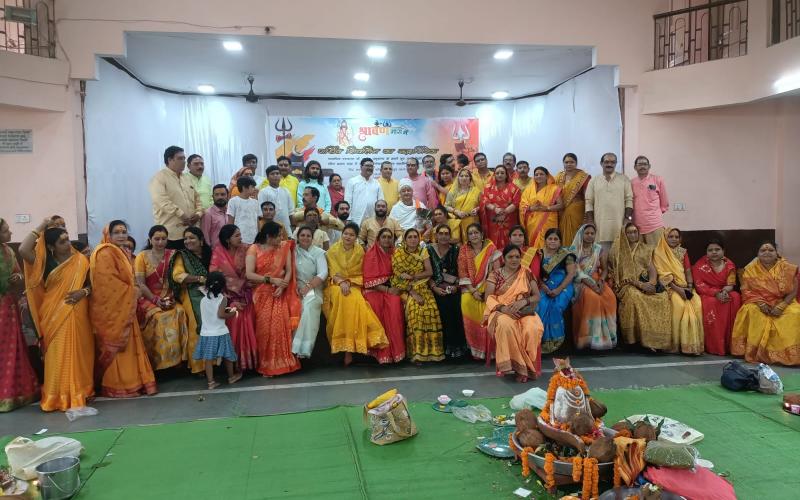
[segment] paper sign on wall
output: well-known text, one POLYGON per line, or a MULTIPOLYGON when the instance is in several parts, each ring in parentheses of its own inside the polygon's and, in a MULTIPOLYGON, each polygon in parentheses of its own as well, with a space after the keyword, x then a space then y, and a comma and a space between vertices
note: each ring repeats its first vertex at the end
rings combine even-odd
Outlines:
POLYGON ((33 153, 33 135, 31 129, 0 129, 0 153, 9 153, 13 154, 24 153, 33 153))

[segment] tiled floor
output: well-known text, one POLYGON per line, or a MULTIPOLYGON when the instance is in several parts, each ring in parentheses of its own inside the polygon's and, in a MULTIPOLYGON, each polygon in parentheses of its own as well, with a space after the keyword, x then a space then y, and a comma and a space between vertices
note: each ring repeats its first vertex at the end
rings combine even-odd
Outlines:
MULTIPOLYGON (((312 366, 290 375, 268 379, 252 375, 233 386, 224 385, 213 391, 206 391, 204 379, 187 376, 159 375, 159 395, 127 400, 98 399, 91 404, 100 414, 69 422, 62 412, 43 413, 36 404, 0 416, 0 435, 29 435, 43 428, 48 428, 48 434, 136 425, 142 425, 223 417, 300 412, 344 404, 362 404, 388 388, 397 387, 410 401, 433 400, 438 394, 460 395, 461 389, 474 389, 476 398, 509 397, 535 386, 545 388, 552 363, 551 359, 543 359, 543 377, 525 385, 515 383, 511 377, 496 378, 492 367, 472 362, 453 364, 436 363, 419 367, 405 363, 398 365, 355 364, 347 368, 336 366, 312 366)), ((708 355, 700 357, 615 352, 610 354, 590 353, 573 356, 572 366, 581 369, 591 388, 620 388, 691 384, 718 380, 727 358, 708 355)), ((776 368, 779 374, 800 373, 800 369, 776 368)))

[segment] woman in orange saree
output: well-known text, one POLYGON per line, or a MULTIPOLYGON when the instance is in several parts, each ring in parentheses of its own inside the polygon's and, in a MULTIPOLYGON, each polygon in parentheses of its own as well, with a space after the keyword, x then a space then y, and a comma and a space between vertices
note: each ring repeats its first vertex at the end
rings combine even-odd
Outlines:
POLYGON ((699 259, 692 268, 692 274, 695 284, 695 288, 702 302, 705 348, 706 352, 717 355, 724 356, 730 353, 731 337, 732 328, 737 314, 741 306, 741 295, 734 290, 736 283, 736 265, 724 256, 724 248, 720 240, 710 240, 706 247, 706 255, 699 259))
POLYGON ((123 221, 115 220, 105 229, 101 244, 96 247, 90 259, 90 275, 93 288, 89 300, 89 310, 91 322, 96 334, 97 355, 95 372, 101 380, 101 396, 119 398, 136 397, 143 394, 153 395, 157 392, 153 371, 145 349, 136 314, 137 301, 139 293, 135 280, 130 254, 126 247, 128 232, 127 226, 123 221))
POLYGON ((176 304, 173 291, 170 286, 168 273, 169 265, 175 250, 166 249, 168 238, 168 231, 163 225, 155 225, 149 230, 147 247, 137 255, 134 261, 135 278, 141 291, 141 296, 138 301, 137 312, 143 339, 153 370, 159 370, 176 366, 187 360, 188 329, 186 312, 180 304, 176 304))
POLYGON ((461 307, 466 339, 474 359, 485 359, 489 362, 494 356, 494 341, 489 335, 484 323, 486 278, 494 270, 499 269, 502 256, 493 243, 489 239, 484 239, 481 227, 476 222, 468 226, 466 232, 469 241, 459 248, 458 263, 459 284, 461 288, 461 307))
POLYGON ((255 243, 248 248, 246 260, 247 279, 253 282, 261 282, 254 288, 255 327, 258 346, 258 360, 257 371, 265 376, 274 376, 294 372, 302 367, 292 351, 293 334, 299 324, 301 312, 301 303, 297 293, 294 251, 294 241, 280 241, 280 225, 268 221, 256 235, 255 243))
POLYGON ((800 305, 796 301, 798 289, 798 266, 790 263, 778 255, 776 244, 769 242, 759 246, 758 257, 745 267, 741 280, 741 287, 743 304, 736 317, 732 335, 731 354, 744 357, 747 362, 777 363, 785 365, 800 365, 800 305))
POLYGON ((11 238, 10 227, 4 219, 0 218, 0 347, 0 407, 0 412, 7 412, 35 401, 39 396, 39 386, 36 374, 31 366, 28 356, 27 346, 22 333, 17 297, 22 283, 22 276, 14 252, 7 244, 11 238))
POLYGON ((500 269, 492 272, 487 280, 486 293, 486 305, 484 321, 488 326, 488 332, 494 338, 496 346, 496 372, 499 377, 509 373, 516 374, 517 382, 524 383, 531 377, 536 378, 541 372, 541 352, 540 345, 544 329, 541 319, 535 312, 539 296, 537 282, 528 269, 521 266, 522 253, 516 245, 508 245, 503 252, 504 266, 500 269), (525 309, 529 309, 533 314, 525 314, 525 309))
POLYGON ((43 411, 65 410, 85 406, 95 393, 93 376, 95 352, 93 331, 89 318, 89 303, 87 299, 91 291, 88 285, 89 261, 86 257, 73 249, 66 230, 59 227, 48 228, 48 219, 33 232, 29 233, 20 245, 20 253, 24 261, 26 291, 32 319, 40 336, 45 370, 40 405, 43 411))
POLYGON ((221 228, 219 234, 219 244, 213 250, 209 270, 223 272, 226 282, 226 294, 229 306, 237 309, 238 314, 226 320, 234 348, 238 358, 237 362, 239 371, 247 370, 256 368, 258 353, 255 329, 252 291, 246 277, 246 256, 249 245, 242 242, 241 233, 237 226, 229 224, 221 228))
POLYGON ((558 216, 559 220, 559 225, 564 241, 572 241, 577 231, 583 223, 585 215, 585 191, 591 176, 577 167, 578 159, 574 153, 567 153, 562 160, 564 170, 558 173, 555 180, 561 190, 563 206, 558 216))
POLYGON ((561 199, 561 190, 545 167, 539 166, 534 169, 534 181, 522 194, 519 210, 520 222, 526 229, 529 239, 529 245, 536 250, 544 248, 544 235, 549 228, 558 228, 558 213, 562 206, 561 199))
POLYGON ((482 193, 480 205, 482 225, 486 228, 487 236, 500 250, 508 244, 508 233, 511 227, 517 224, 519 217, 518 210, 521 198, 521 190, 510 180, 510 173, 504 165, 499 165, 495 168, 493 182, 489 183, 482 193))
POLYGON ((378 233, 375 244, 365 253, 363 267, 364 290, 363 295, 382 324, 389 342, 389 346, 381 349, 377 349, 370 352, 381 364, 402 361, 406 355, 406 345, 404 323, 404 311, 403 302, 401 297, 402 291, 392 286, 390 282, 393 275, 392 256, 395 251, 395 239, 393 231, 389 228, 382 228, 378 233))

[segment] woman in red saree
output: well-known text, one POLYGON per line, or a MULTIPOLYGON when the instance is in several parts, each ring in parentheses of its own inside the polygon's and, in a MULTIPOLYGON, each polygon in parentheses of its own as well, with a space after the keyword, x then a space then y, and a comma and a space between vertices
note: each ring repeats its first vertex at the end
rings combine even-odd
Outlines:
POLYGON ((246 277, 246 257, 249 245, 242 242, 240 230, 234 224, 229 224, 222 227, 219 234, 219 244, 213 249, 210 267, 211 272, 216 271, 224 273, 226 283, 226 294, 228 298, 228 305, 237 309, 238 314, 226 320, 234 348, 238 358, 238 371, 242 371, 256 368, 258 356, 257 343, 255 329, 252 291, 246 277))
POLYGON ((258 233, 254 244, 248 248, 246 259, 246 276, 249 281, 262 283, 254 289, 255 326, 258 349, 257 371, 265 376, 272 376, 286 374, 300 369, 301 365, 292 352, 293 333, 297 328, 300 320, 301 304, 296 292, 296 279, 294 269, 293 241, 280 241, 280 225, 273 222, 267 222, 258 233))
POLYGON ((13 251, 7 244, 11 237, 10 227, 4 219, 0 218, 0 347, 0 397, 0 412, 7 412, 35 401, 39 396, 39 386, 37 377, 29 362, 27 347, 22 332, 17 300, 17 296, 21 290, 22 274, 13 251))
POLYGON ((392 255, 395 250, 395 240, 393 231, 388 228, 382 228, 378 233, 375 244, 365 253, 363 264, 364 298, 369 304, 383 326, 389 342, 387 347, 370 350, 370 354, 374 356, 381 364, 401 361, 406 355, 404 320, 404 309, 400 290, 392 287, 389 281, 393 274, 392 263, 392 255))
POLYGON ((706 254, 695 263, 692 269, 695 288, 702 301, 703 323, 706 352, 721 356, 728 355, 730 351, 732 329, 737 313, 741 306, 741 295, 733 290, 736 283, 736 266, 724 256, 724 246, 720 240, 711 240, 707 243, 706 254))
POLYGON ((508 243, 508 233, 511 227, 517 224, 519 216, 518 210, 521 199, 521 191, 511 180, 507 168, 503 165, 498 165, 494 172, 494 180, 488 184, 481 195, 480 204, 481 221, 486 230, 488 239, 492 241, 498 249, 504 248, 508 243))
POLYGON ((90 277, 92 285, 92 292, 89 298, 90 318, 96 334, 97 357, 94 371, 101 380, 101 396, 118 398, 137 397, 143 394, 155 394, 157 389, 152 368, 145 349, 136 313, 139 290, 135 281, 131 257, 126 247, 128 239, 127 225, 123 221, 114 220, 105 228, 101 244, 96 247, 90 259, 90 277))

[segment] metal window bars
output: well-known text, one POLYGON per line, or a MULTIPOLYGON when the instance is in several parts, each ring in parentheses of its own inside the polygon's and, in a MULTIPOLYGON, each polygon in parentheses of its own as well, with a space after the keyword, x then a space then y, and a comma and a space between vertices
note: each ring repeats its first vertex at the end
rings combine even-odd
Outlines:
POLYGON ((53 0, 0 0, 0 50, 43 57, 55 58, 54 10, 53 0))
POLYGON ((770 45, 772 45, 787 41, 792 38, 800 36, 800 0, 772 0, 771 5, 771 30, 770 45))

